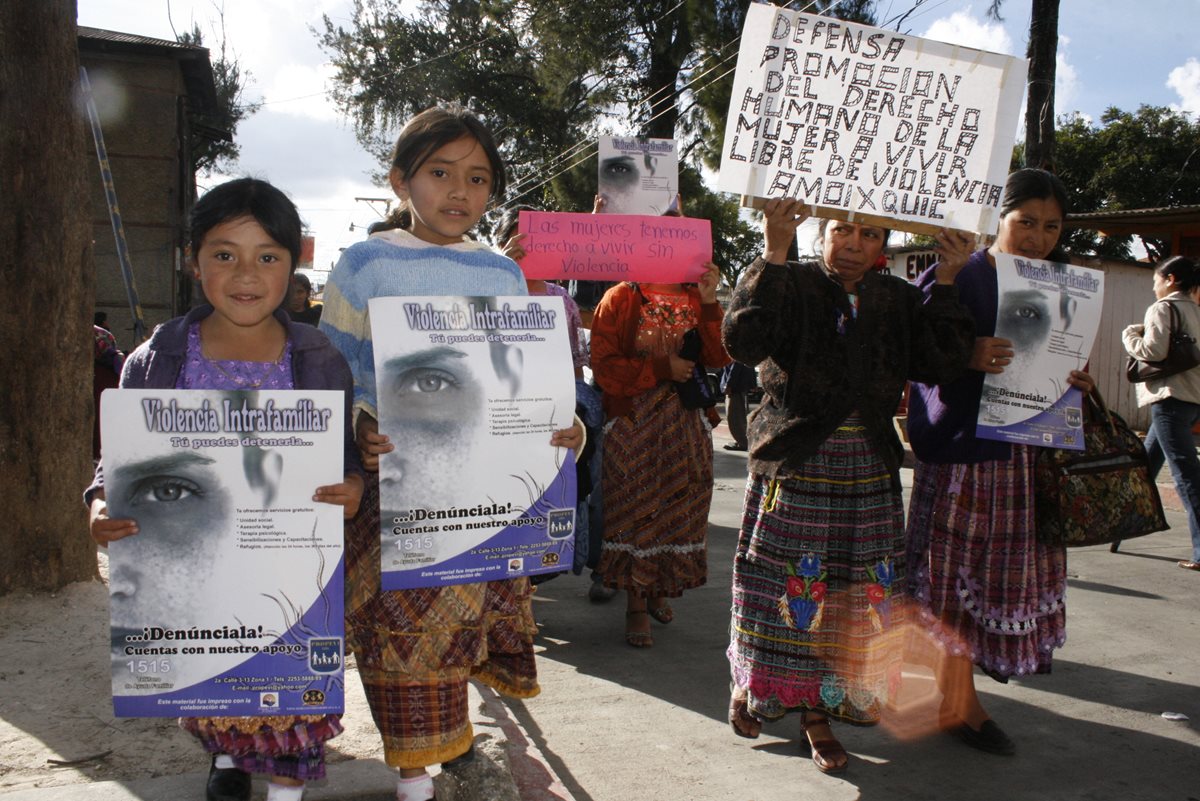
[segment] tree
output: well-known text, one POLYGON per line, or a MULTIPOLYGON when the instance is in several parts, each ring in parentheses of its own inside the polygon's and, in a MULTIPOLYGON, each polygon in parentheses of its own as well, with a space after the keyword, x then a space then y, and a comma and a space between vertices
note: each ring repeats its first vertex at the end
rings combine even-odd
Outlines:
MULTIPOLYGON (((1032 0, 1029 41, 1027 47, 1029 66, 1027 85, 1026 126, 1024 153, 1024 165, 1055 171, 1055 114, 1054 99, 1058 34, 1059 0, 1032 0)), ((999 12, 1004 0, 993 0, 987 13, 998 21, 1002 21, 999 12)))
MULTIPOLYGON (((1059 118, 1057 171, 1071 194, 1071 211, 1094 212, 1200 204, 1200 121, 1168 108, 1143 105, 1133 114, 1110 106, 1095 125, 1078 114, 1059 118)), ((1066 246, 1073 253, 1130 258, 1131 236, 1099 238, 1092 231, 1071 231, 1066 246)), ((1148 236, 1140 238, 1149 255, 1156 260, 1169 256, 1169 241, 1148 236)))
MULTIPOLYGON (((196 114, 195 124, 206 134, 195 138, 193 157, 196 171, 208 172, 219 169, 228 169, 237 161, 240 151, 234 135, 239 124, 261 108, 261 104, 244 100, 244 91, 252 76, 249 72, 243 72, 236 56, 227 50, 227 41, 224 31, 224 14, 222 9, 219 16, 220 35, 219 56, 211 61, 218 109, 212 114, 196 114)), ((177 35, 177 41, 186 45, 203 46, 203 36, 198 24, 194 24, 192 31, 177 35)))
POLYGON ((511 169, 509 203, 518 202, 553 210, 590 211, 596 184, 596 139, 603 133, 618 132, 677 139, 681 145, 681 182, 687 213, 712 218, 718 262, 736 269, 753 253, 743 248, 750 228, 738 217, 736 203, 712 193, 700 179, 695 143, 702 133, 688 127, 681 110, 696 57, 695 35, 711 4, 689 0, 655 0, 645 3, 577 4, 551 0, 436 0, 422 4, 416 17, 406 17, 392 0, 356 0, 349 27, 341 27, 326 18, 319 39, 336 67, 334 99, 353 118, 360 141, 385 162, 396 126, 433 103, 460 103, 471 108, 495 133, 511 169))
POLYGON ((74 102, 79 72, 75 0, 46 0, 34 4, 4 3, 0 8, 0 115, 0 235, 5 255, 0 265, 0 283, 5 289, 4 315, 0 324, 0 345, 5 355, 4 397, 0 404, 0 480, 8 491, 4 525, 0 527, 0 549, 5 555, 0 571, 0 594, 16 591, 47 591, 96 575, 95 548, 88 536, 81 492, 91 477, 91 376, 93 276, 90 253, 91 230, 87 214, 80 211, 80 198, 87 198, 84 128, 74 102))

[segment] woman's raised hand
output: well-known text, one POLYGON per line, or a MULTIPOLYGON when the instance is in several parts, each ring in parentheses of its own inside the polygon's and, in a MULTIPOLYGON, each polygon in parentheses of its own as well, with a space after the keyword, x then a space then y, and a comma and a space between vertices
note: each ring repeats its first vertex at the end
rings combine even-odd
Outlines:
POLYGON ((944 284, 952 284, 958 274, 965 265, 976 248, 975 237, 967 232, 943 228, 934 237, 936 243, 935 248, 939 256, 935 271, 936 282, 944 284))
POLYGON ((809 207, 797 199, 791 198, 776 198, 768 201, 764 208, 764 250, 763 257, 766 262, 774 264, 786 264, 788 251, 796 235, 796 229, 810 216, 809 207))
POLYGON ((502 248, 502 253, 514 261, 520 262, 526 254, 523 244, 523 240, 528 236, 524 233, 518 233, 509 238, 504 244, 502 248))

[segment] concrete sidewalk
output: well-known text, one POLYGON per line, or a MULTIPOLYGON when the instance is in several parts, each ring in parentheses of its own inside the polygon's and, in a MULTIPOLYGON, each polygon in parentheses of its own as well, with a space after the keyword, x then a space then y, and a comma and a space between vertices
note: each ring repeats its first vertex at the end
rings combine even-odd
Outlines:
MULTIPOLYGON (((589 604, 587 576, 564 575, 539 585, 534 601, 542 695, 524 702, 502 699, 487 688, 472 686, 471 705, 478 756, 472 764, 435 776, 439 801, 832 801, 872 799, 1003 801, 1200 801, 1200 574, 1175 567, 1190 551, 1186 521, 1170 486, 1162 484, 1172 530, 1124 543, 1118 555, 1103 547, 1072 550, 1068 565, 1068 644, 1056 654, 1054 673, 999 684, 979 675, 975 681, 987 708, 1017 743, 1017 757, 983 755, 932 731, 937 698, 927 669, 907 670, 903 711, 886 725, 870 728, 836 727, 852 757, 850 771, 839 777, 821 775, 807 758, 794 717, 767 726, 757 741, 737 739, 726 724, 730 566, 745 485, 745 454, 721 449, 729 440, 722 425, 715 434, 715 497, 709 518, 709 583, 675 600, 676 622, 654 627, 655 647, 639 651, 623 643, 624 600, 589 604), (1167 720, 1164 712, 1185 713, 1191 720, 1167 720)), ((1 801, 161 801, 203 798, 204 771, 128 782, 103 781, 0 793, 1 801)), ((328 779, 309 788, 306 801, 392 801, 396 775, 376 758, 331 763, 328 779)), ((901 471, 907 494, 912 470, 901 471)))
MULTIPOLYGON (((476 758, 471 762, 451 770, 433 771, 439 801, 574 801, 570 792, 561 784, 536 744, 530 740, 497 694, 488 687, 472 683, 470 690, 471 717, 475 732, 476 758)), ((123 782, 107 781, 0 792, 3 801, 178 801, 203 798, 207 770, 123 782)), ((330 764, 327 779, 309 784, 305 792, 305 801, 394 801, 397 775, 380 760, 360 759, 330 764)), ((254 799, 266 797, 265 779, 255 778, 254 799)))

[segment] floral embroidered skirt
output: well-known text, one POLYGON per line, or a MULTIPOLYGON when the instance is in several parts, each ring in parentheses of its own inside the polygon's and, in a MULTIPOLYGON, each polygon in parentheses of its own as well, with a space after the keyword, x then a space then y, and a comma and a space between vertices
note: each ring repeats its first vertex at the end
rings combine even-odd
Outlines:
POLYGON ((966 656, 996 679, 1051 671, 1052 650, 1065 644, 1066 548, 1045 546, 1035 539, 1033 447, 1013 445, 1011 459, 970 464, 917 464, 907 529, 910 590, 939 645, 953 655, 966 656))
POLYGON ((474 678, 508 695, 527 699, 539 693, 532 639, 537 631, 531 608, 532 589, 528 578, 397 591, 380 590, 380 530, 378 474, 368 474, 360 514, 346 526, 346 608, 347 644, 353 650, 371 712, 384 744, 385 760, 391 767, 419 768, 453 759, 469 750, 473 737, 468 704, 468 680, 474 678))
POLYGON ((306 781, 319 780, 325 776, 324 743, 343 731, 338 714, 319 716, 181 718, 179 723, 182 728, 199 738, 206 751, 213 754, 228 754, 239 769, 249 773, 286 777, 306 781))
POLYGON ((670 383, 663 384, 634 398, 631 416, 617 418, 605 433, 602 469, 604 537, 598 571, 606 584, 641 597, 675 597, 707 581, 707 527, 713 489, 712 436, 699 411, 684 409, 670 383))
POLYGON ((903 505, 889 470, 867 441, 865 429, 852 417, 847 420, 798 471, 774 480, 752 474, 748 481, 743 520, 734 560, 730 660, 733 683, 747 692, 750 711, 760 718, 776 719, 793 710, 818 710, 840 720, 862 724, 878 722, 882 708, 898 689, 909 606, 903 596, 903 505))

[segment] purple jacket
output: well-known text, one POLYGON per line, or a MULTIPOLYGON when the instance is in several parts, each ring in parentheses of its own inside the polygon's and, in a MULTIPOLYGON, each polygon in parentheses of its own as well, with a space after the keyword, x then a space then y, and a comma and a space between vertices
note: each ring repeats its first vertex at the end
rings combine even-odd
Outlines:
MULTIPOLYGON (((937 385, 912 383, 908 408, 907 431, 914 455, 923 462, 966 464, 1009 459, 1012 453, 1009 443, 975 438, 976 423, 985 373, 968 369, 965 374, 948 384, 937 385)), ((982 249, 973 254, 955 279, 960 301, 969 310, 974 320, 977 337, 994 336, 998 302, 998 284, 995 268, 989 263, 986 250, 982 249)), ((933 264, 917 280, 917 284, 928 297, 935 280, 933 264)))
MULTIPOLYGON (((291 322, 285 310, 276 310, 274 317, 285 327, 292 346, 293 385, 299 389, 328 390, 342 390, 344 394, 345 424, 344 473, 363 474, 359 453, 354 441, 352 426, 353 379, 348 365, 341 354, 320 331, 309 325, 291 322)), ((120 388, 175 388, 186 358, 187 333, 191 324, 208 316, 214 309, 206 303, 190 311, 187 315, 173 319, 157 327, 150 338, 128 356, 120 380, 120 388)), ((95 493, 103 487, 102 464, 97 466, 93 482, 84 493, 85 504, 89 506, 95 493)))

